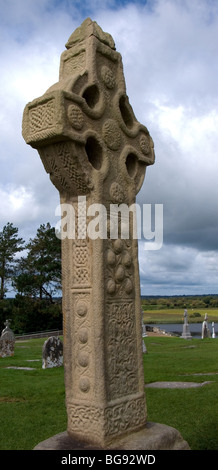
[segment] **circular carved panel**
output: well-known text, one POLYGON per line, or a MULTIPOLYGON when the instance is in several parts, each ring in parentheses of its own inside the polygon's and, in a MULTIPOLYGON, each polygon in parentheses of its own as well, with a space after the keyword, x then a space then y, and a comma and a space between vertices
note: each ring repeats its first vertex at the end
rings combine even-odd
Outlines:
POLYGON ((82 129, 84 122, 83 114, 81 110, 78 106, 74 105, 70 105, 67 112, 70 123, 74 128, 79 130, 82 129))
POLYGON ((110 191, 110 197, 111 195, 112 202, 116 203, 120 203, 124 201, 125 197, 124 193, 121 187, 118 182, 114 182, 111 184, 110 191))
POLYGON ((123 281, 125 277, 125 271, 122 265, 119 265, 116 270, 115 273, 115 280, 119 283, 123 281))
POLYGON ((79 382, 79 386, 81 391, 84 392, 88 392, 90 388, 90 382, 88 378, 86 377, 82 377, 79 382))
POLYGON ((123 259, 123 263, 125 267, 129 268, 131 265, 132 261, 130 256, 128 252, 127 251, 124 255, 123 259))
POLYGON ((85 302, 81 301, 79 301, 77 305, 76 310, 77 314, 81 317, 85 316, 87 313, 87 306, 85 302))
POLYGON ((114 266, 116 263, 116 257, 114 252, 110 249, 109 249, 107 253, 107 262, 110 266, 114 266))
POLYGON ((115 239, 114 246, 114 250, 116 254, 118 254, 122 252, 123 248, 123 241, 121 239, 117 239, 116 241, 115 239))
POLYGON ((117 123, 113 119, 109 119, 104 123, 102 131, 104 140, 108 147, 112 150, 118 150, 121 144, 121 135, 119 127, 117 123))
POLYGON ((151 148, 150 147, 150 140, 148 136, 144 135, 142 135, 140 139, 140 146, 142 153, 146 155, 150 153, 151 148))
POLYGON ((110 294, 114 294, 116 290, 116 285, 114 280, 113 279, 109 279, 108 283, 107 284, 107 292, 110 294))
POLYGON ((85 367, 87 367, 89 363, 89 357, 88 353, 84 352, 80 352, 79 355, 78 359, 80 366, 85 367))
POLYGON ((133 285, 131 280, 132 279, 128 278, 125 280, 124 289, 125 287, 125 291, 128 295, 129 294, 131 293, 133 289, 133 285))
POLYGON ((103 66, 101 70, 101 73, 102 79, 104 83, 107 87, 107 88, 112 89, 114 88, 116 82, 115 77, 112 71, 107 66, 103 66))
POLYGON ((86 344, 88 340, 88 332, 87 328, 82 328, 79 332, 79 340, 82 344, 86 344))

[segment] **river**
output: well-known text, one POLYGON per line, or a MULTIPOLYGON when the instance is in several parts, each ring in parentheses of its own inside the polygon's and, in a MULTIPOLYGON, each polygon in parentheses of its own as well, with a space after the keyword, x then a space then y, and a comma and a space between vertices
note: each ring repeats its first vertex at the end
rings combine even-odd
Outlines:
MULTIPOLYGON (((149 323, 148 326, 157 327, 167 332, 171 332, 176 334, 180 336, 182 335, 183 328, 183 324, 153 324, 149 323)), ((189 323, 189 327, 191 335, 195 338, 201 338, 202 330, 202 323, 189 323)), ((218 336, 218 324, 215 324, 215 331, 216 339, 218 336)), ((208 326, 211 333, 211 338, 212 336, 212 326, 210 322, 208 322, 208 326)), ((146 327, 146 322, 145 325, 146 327)))

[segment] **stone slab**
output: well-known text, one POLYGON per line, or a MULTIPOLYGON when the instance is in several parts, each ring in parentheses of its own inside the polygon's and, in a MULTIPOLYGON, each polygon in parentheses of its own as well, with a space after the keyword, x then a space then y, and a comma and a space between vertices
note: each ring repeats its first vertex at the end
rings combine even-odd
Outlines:
POLYGON ((5 368, 7 369, 22 370, 26 370, 30 371, 35 370, 37 369, 30 367, 23 367, 13 366, 9 366, 5 368))
POLYGON ((145 385, 146 388, 172 388, 176 389, 180 388, 184 389, 185 388, 192 388, 201 387, 208 384, 212 383, 212 381, 205 381, 201 383, 191 382, 169 382, 164 381, 160 382, 155 382, 145 385))
POLYGON ((209 372, 205 373, 195 373, 185 374, 181 374, 184 376, 205 376, 218 375, 218 372, 209 372))
POLYGON ((79 441, 73 440, 66 431, 41 442, 33 450, 105 450, 109 449, 114 450, 190 450, 188 443, 184 440, 179 432, 174 428, 163 424, 148 422, 145 428, 139 431, 115 440, 112 444, 103 448, 79 441))

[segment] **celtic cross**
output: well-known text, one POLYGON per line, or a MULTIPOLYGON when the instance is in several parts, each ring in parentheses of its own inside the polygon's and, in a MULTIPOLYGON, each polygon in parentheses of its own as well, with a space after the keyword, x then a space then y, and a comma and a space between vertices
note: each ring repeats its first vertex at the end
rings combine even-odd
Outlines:
POLYGON ((43 96, 34 100, 25 107, 23 119, 23 135, 26 142, 38 150, 46 171, 50 174, 51 181, 59 191, 61 204, 72 207, 75 215, 75 237, 70 237, 62 234, 62 270, 64 357, 66 398, 68 421, 68 432, 71 437, 89 442, 103 447, 120 436, 142 429, 146 423, 146 404, 144 390, 144 378, 142 358, 142 341, 140 291, 138 259, 138 241, 133 235, 134 214, 129 212, 129 238, 122 238, 120 229, 121 217, 118 213, 118 232, 115 239, 112 235, 111 218, 107 219, 106 237, 92 237, 88 236, 85 215, 89 212, 89 220, 93 214, 91 208, 101 204, 110 214, 110 206, 126 204, 128 208, 133 204, 144 179, 146 167, 154 162, 153 142, 146 127, 138 122, 127 98, 121 55, 116 51, 113 38, 88 18, 71 36, 61 57, 59 82, 49 88, 43 96))

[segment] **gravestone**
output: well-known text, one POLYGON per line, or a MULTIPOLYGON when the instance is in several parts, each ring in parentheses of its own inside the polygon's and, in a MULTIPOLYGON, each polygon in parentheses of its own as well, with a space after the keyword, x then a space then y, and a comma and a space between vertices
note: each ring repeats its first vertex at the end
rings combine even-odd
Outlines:
MULTIPOLYGON (((27 143, 37 149, 47 172, 60 194, 62 221, 62 275, 64 358, 66 398, 68 425, 67 429, 73 448, 80 442, 106 448, 110 445, 117 445, 118 439, 127 436, 128 443, 126 448, 132 449, 135 433, 140 432, 141 449, 145 449, 144 432, 147 420, 142 353, 141 307, 138 260, 138 246, 136 234, 134 202, 144 180, 146 167, 154 162, 153 142, 146 127, 138 122, 129 103, 127 96, 121 56, 116 50, 112 37, 88 18, 71 36, 61 57, 59 82, 54 85, 41 97, 34 100, 25 107, 23 119, 23 136, 27 143), (118 211, 118 206, 123 209, 122 213, 118 211)), ((146 428, 146 436, 151 430, 146 428)))
POLYGON ((5 357, 9 357, 14 355, 15 337, 13 332, 10 328, 9 326, 10 324, 10 320, 6 320, 4 324, 5 325, 5 329, 2 332, 0 339, 0 357, 4 358, 5 357))
POLYGON ((59 367, 63 365, 63 344, 59 337, 53 336, 47 339, 44 343, 42 353, 42 368, 44 369, 48 368, 59 367))
POLYGON ((188 320, 188 316, 187 309, 185 309, 184 312, 184 317, 183 332, 181 336, 182 338, 186 339, 190 339, 192 338, 189 327, 188 320))
MULTIPOLYGON (((142 338, 146 338, 144 337, 147 337, 146 332, 146 327, 143 320, 143 310, 141 310, 141 314, 142 330, 142 338)), ((147 349, 145 344, 144 339, 142 339, 142 349, 143 353, 147 353, 147 349)))
POLYGON ((208 320, 207 322, 208 316, 206 312, 205 314, 205 318, 202 324, 202 339, 207 338, 208 338, 212 335, 210 335, 210 331, 208 325, 208 320))
POLYGON ((213 321, 212 324, 212 337, 213 339, 216 338, 215 329, 215 325, 213 321))

